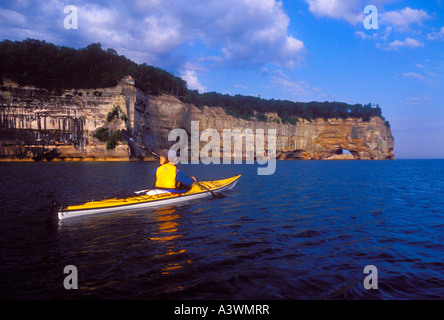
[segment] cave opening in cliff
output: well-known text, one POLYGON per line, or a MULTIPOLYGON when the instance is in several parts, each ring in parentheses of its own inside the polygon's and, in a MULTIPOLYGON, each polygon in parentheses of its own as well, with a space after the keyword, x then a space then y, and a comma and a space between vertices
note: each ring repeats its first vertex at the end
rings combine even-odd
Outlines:
POLYGON ((358 157, 358 153, 352 150, 347 149, 343 148, 339 148, 334 150, 332 158, 337 159, 357 159, 358 157))
POLYGON ((353 154, 349 151, 351 150, 340 148, 338 149, 337 149, 333 151, 334 153, 334 154, 338 155, 349 154, 353 154))

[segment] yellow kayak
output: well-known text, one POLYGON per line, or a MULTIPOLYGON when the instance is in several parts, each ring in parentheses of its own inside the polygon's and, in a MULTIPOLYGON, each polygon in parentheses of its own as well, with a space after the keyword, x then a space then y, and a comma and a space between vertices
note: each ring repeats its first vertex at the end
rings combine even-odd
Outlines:
POLYGON ((239 175, 233 177, 221 180, 209 181, 203 181, 192 185, 191 189, 183 193, 158 189, 152 189, 135 192, 133 196, 122 198, 116 198, 98 201, 93 201, 78 205, 69 206, 65 208, 58 210, 57 215, 59 220, 75 217, 84 216, 94 214, 115 212, 125 210, 129 210, 163 206, 211 196, 212 194, 231 189, 235 186, 241 176, 239 175))

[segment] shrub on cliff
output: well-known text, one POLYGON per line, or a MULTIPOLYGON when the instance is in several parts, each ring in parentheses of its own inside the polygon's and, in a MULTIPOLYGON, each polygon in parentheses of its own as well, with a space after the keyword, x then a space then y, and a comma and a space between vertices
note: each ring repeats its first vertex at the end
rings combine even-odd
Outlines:
POLYGON ((110 122, 117 118, 117 119, 119 118, 123 120, 123 121, 127 121, 127 118, 125 114, 121 111, 120 106, 116 105, 118 106, 114 106, 114 107, 107 115, 107 122, 110 122))
POLYGON ((93 135, 93 137, 97 139, 102 142, 104 142, 108 140, 109 138, 109 133, 107 128, 99 127, 93 135))
POLYGON ((114 132, 110 133, 109 129, 101 127, 96 130, 96 132, 92 136, 102 142, 106 142, 106 148, 109 150, 115 149, 115 148, 118 144, 118 142, 123 140, 122 139, 121 130, 117 130, 114 132))

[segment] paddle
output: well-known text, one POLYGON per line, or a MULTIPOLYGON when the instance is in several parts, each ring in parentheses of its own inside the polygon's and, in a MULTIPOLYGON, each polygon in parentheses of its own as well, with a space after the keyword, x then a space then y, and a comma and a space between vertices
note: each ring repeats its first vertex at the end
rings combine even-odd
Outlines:
POLYGON ((160 158, 160 156, 156 153, 150 150, 144 146, 139 143, 135 142, 135 140, 132 136, 127 130, 123 129, 121 130, 121 134, 124 140, 128 141, 130 143, 137 144, 137 146, 146 151, 150 152, 150 153, 158 158, 160 158))
MULTIPOLYGON (((135 140, 132 136, 127 130, 123 129, 121 132, 123 139, 131 143, 135 144, 142 149, 149 152, 158 158, 160 158, 160 156, 156 153, 150 150, 144 146, 139 143, 135 142, 135 140)), ((195 183, 198 185, 202 188, 210 192, 211 195, 216 198, 224 198, 227 196, 225 195, 220 193, 216 193, 199 183, 199 182, 196 178, 195 183)), ((189 179, 190 177, 186 175, 189 179)))

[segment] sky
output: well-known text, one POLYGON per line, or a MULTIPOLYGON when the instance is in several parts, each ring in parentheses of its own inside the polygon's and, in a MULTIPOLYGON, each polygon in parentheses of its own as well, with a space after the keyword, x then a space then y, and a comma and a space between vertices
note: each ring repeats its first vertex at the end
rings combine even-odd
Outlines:
POLYGON ((100 42, 103 48, 110 48, 138 63, 146 63, 163 69, 186 80, 189 88, 204 92, 216 91, 220 93, 249 95, 269 99, 285 99, 293 101, 338 101, 350 103, 377 103, 382 109, 383 115, 390 123, 395 142, 395 158, 444 158, 444 24, 444 0, 299 0, 295 1, 255 0, 149 0, 104 1, 84 0, 51 1, 2 0, 0 4, 0 39, 21 40, 32 38, 75 48, 82 48, 92 43, 100 42), (370 4, 374 10, 364 10, 370 4))

